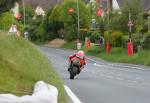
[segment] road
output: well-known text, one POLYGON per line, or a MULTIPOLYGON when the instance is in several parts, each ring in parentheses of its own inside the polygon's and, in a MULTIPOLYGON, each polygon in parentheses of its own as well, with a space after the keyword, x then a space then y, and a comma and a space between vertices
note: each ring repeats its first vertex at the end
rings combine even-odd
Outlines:
MULTIPOLYGON (((79 99, 82 103, 150 103, 150 73, 149 68, 142 70, 141 71, 142 66, 140 67, 133 68, 132 66, 125 66, 121 64, 117 65, 118 64, 114 64, 106 63, 96 58, 91 57, 89 57, 93 59, 88 59, 85 68, 74 80, 70 80, 69 78, 69 74, 67 71, 67 65, 68 67, 67 59, 68 55, 70 55, 75 52, 73 51, 60 49, 44 47, 40 47, 41 51, 47 56, 52 63, 58 73, 63 81, 65 85, 67 85, 74 93, 79 99)), ((70 98, 68 103, 73 103, 70 98)))

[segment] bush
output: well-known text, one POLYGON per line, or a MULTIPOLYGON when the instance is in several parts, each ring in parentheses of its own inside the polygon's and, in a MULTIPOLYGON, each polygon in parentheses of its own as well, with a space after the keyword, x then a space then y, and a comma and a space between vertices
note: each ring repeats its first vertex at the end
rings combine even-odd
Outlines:
POLYGON ((14 18, 12 14, 8 12, 7 12, 0 14, 0 29, 4 30, 8 30, 10 27, 12 23, 13 20, 14 22, 14 18))
POLYGON ((40 26, 39 27, 35 26, 31 25, 33 26, 28 27, 30 28, 29 31, 29 36, 32 41, 36 41, 37 39, 44 40, 45 39, 43 35, 45 34, 45 30, 40 26))
POLYGON ((122 37, 122 44, 123 48, 127 48, 127 44, 129 39, 129 36, 127 35, 123 36, 122 37))
POLYGON ((85 37, 90 37, 92 33, 93 32, 87 29, 80 29, 80 39, 84 41, 85 39, 85 37))
POLYGON ((112 32, 111 37, 111 45, 114 47, 121 47, 122 43, 122 37, 123 33, 118 31, 114 32, 112 32))
POLYGON ((75 25, 70 26, 66 27, 66 31, 65 38, 67 41, 71 41, 77 38, 77 28, 76 30, 75 25))
POLYGON ((141 42, 142 35, 137 34, 133 34, 132 37, 133 48, 134 52, 137 52, 137 46, 140 45, 140 40, 141 42))
POLYGON ((105 31, 104 33, 105 45, 109 39, 111 44, 113 47, 121 47, 122 43, 122 39, 123 33, 118 31, 112 31, 114 32, 110 31, 110 37, 108 37, 108 35, 109 31, 105 31))
POLYGON ((90 39, 92 43, 96 43, 97 40, 99 40, 99 35, 97 31, 96 31, 92 33, 90 37, 90 39))
POLYGON ((143 41, 142 40, 142 45, 143 49, 150 49, 150 32, 149 32, 145 34, 145 37, 143 41))

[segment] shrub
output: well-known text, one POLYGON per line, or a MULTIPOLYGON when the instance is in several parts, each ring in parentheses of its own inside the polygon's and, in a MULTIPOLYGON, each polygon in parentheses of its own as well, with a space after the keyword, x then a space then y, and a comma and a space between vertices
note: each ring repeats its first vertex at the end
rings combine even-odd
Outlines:
POLYGON ((98 40, 99 40, 99 35, 97 31, 96 31, 92 33, 90 37, 91 42, 94 43, 98 40))
POLYGON ((108 35, 109 31, 105 31, 104 33, 105 45, 109 39, 111 44, 113 47, 120 47, 122 44, 122 39, 123 33, 118 31, 113 31, 115 32, 110 31, 110 35, 108 38, 108 35))
POLYGON ((74 26, 76 25, 74 25, 66 27, 66 31, 65 29, 66 33, 65 34, 65 38, 67 41, 71 41, 77 38, 77 30, 74 26))
POLYGON ((90 37, 92 33, 93 32, 87 29, 80 29, 80 39, 84 41, 85 39, 85 37, 90 37))
POLYGON ((123 48, 127 48, 127 44, 129 39, 129 36, 127 35, 123 36, 122 37, 122 44, 123 48))
POLYGON ((142 40, 142 45, 143 49, 150 49, 150 32, 146 33, 143 41, 142 40))
POLYGON ((108 37, 109 31, 105 31, 104 33, 104 37, 105 45, 108 41, 108 37))
POLYGON ((142 35, 137 34, 133 34, 132 37, 133 48, 134 52, 137 52, 137 46, 140 45, 140 40, 141 42, 142 35))
POLYGON ((31 25, 33 26, 28 27, 30 28, 29 31, 29 36, 32 41, 36 41, 38 39, 44 40, 45 39, 43 35, 45 34, 45 30, 40 26, 39 27, 35 26, 31 25))
POLYGON ((115 47, 121 47, 122 43, 122 37, 123 33, 118 31, 114 32, 112 32, 111 37, 111 45, 115 47))
POLYGON ((4 30, 8 30, 10 27, 12 23, 13 20, 14 22, 14 18, 12 14, 8 12, 7 12, 0 14, 0 29, 4 30))

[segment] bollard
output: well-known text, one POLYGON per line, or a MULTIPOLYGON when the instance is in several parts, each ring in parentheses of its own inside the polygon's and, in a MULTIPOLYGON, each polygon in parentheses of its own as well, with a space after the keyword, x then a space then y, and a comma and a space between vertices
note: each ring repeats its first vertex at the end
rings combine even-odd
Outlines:
POLYGON ((111 43, 107 42, 106 49, 106 54, 109 54, 110 52, 110 44, 111 43))
POLYGON ((133 45, 131 41, 129 41, 127 45, 128 51, 128 56, 132 56, 133 54, 133 45))

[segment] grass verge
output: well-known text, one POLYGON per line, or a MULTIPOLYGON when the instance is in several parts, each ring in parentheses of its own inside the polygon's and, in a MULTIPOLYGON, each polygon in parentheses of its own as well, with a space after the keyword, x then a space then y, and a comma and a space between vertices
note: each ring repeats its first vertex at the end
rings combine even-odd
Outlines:
POLYGON ((21 95, 30 94, 31 91, 32 93, 33 86, 37 81, 42 80, 55 86, 58 88, 59 92, 58 102, 61 103, 66 103, 66 95, 64 89, 63 84, 58 75, 54 70, 52 66, 49 62, 47 58, 41 54, 33 44, 26 40, 20 37, 4 35, 5 33, 0 32, 0 93, 12 93, 19 96, 21 95))
MULTIPOLYGON (((114 62, 124 63, 137 64, 145 65, 146 66, 150 66, 150 50, 142 50, 141 52, 137 53, 136 52, 133 56, 129 57, 128 57, 127 53, 127 49, 123 48, 111 48, 111 51, 109 55, 108 56, 105 52, 105 49, 103 48, 98 47, 100 46, 96 46, 93 44, 91 44, 91 47, 89 52, 85 54, 93 56, 95 56, 107 61, 114 62)), ((76 47, 75 42, 67 42, 69 43, 65 43, 62 47, 63 48, 76 49, 76 47)), ((81 48, 84 52, 85 51, 85 47, 84 46, 81 48)))

